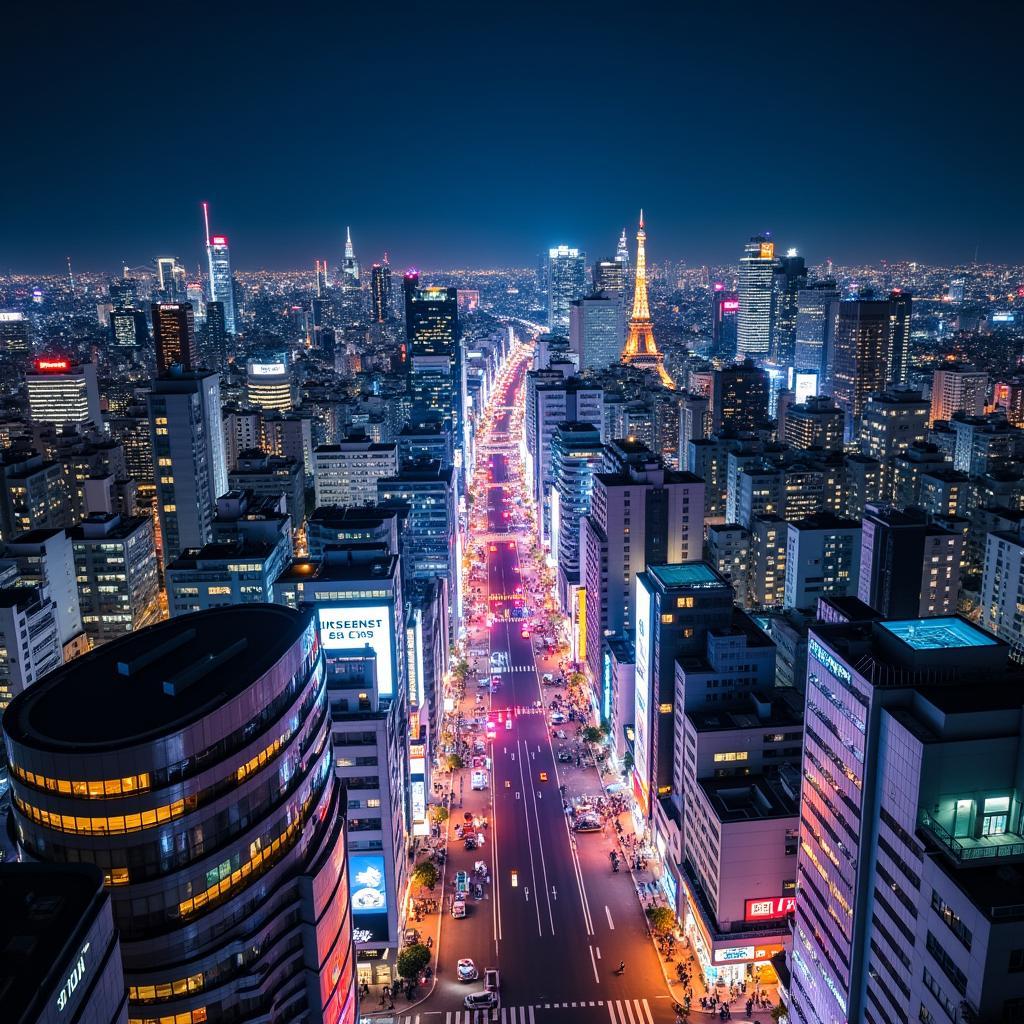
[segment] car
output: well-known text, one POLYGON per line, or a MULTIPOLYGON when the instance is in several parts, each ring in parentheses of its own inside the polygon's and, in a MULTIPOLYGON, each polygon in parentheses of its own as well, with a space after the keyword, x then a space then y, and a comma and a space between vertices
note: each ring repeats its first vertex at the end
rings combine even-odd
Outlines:
POLYGON ((512 726, 512 721, 511 717, 506 719, 505 726, 506 730, 511 730, 512 726))
POLYGON ((490 684, 489 678, 487 676, 483 676, 478 678, 477 684, 478 688, 487 688, 490 684))
POLYGON ((552 724, 564 724, 567 720, 565 713, 555 711, 551 716, 551 720, 552 724))
POLYGON ((521 631, 521 638, 530 638, 530 630, 524 627, 521 631))
POLYGON ((501 677, 498 675, 492 675, 491 682, 493 686, 499 686, 501 682, 501 677))
POLYGON ((472 772, 471 783, 472 790, 483 790, 487 788, 488 781, 486 771, 480 770, 476 770, 472 772))
POLYGON ((484 974, 484 979, 485 991, 492 992, 497 992, 500 988, 500 975, 498 969, 494 968, 486 968, 484 974))
POLYGON ((464 1006, 468 1009, 490 1009, 495 1008, 498 1004, 498 998, 497 993, 485 990, 467 995, 464 1000, 464 1006))
POLYGON ((572 756, 566 751, 560 750, 557 755, 557 761, 564 763, 568 763, 572 761, 572 756))
POLYGON ((459 982, 470 982, 478 979, 479 973, 473 960, 469 958, 463 958, 458 960, 457 965, 457 974, 459 982))
POLYGON ((486 734, 488 738, 493 740, 496 736, 496 724, 489 721, 486 726, 486 734))
POLYGON ((466 892, 469 886, 468 873, 465 871, 458 871, 455 881, 456 891, 462 893, 466 892))
POLYGON ((490 546, 490 550, 492 553, 497 551, 497 546, 495 543, 491 543, 490 546))
POLYGON ((478 739, 474 741, 473 749, 475 754, 483 755, 486 751, 486 746, 483 741, 478 739))
POLYGON ((596 816, 588 815, 578 816, 573 827, 576 832, 587 832, 600 831, 602 827, 600 821, 596 816))
POLYGON ((548 782, 548 773, 545 771, 541 771, 539 774, 539 780, 542 782, 548 782))
POLYGON ((452 917, 456 919, 462 919, 466 917, 466 905, 464 901, 460 900, 453 903, 451 911, 452 917))

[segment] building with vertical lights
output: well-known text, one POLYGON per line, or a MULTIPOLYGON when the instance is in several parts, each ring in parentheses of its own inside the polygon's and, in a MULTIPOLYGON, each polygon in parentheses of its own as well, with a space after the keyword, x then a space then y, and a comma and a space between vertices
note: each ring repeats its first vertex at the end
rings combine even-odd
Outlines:
POLYGON ((889 373, 890 333, 890 303, 886 300, 860 299, 836 303, 834 332, 827 356, 826 386, 846 417, 846 438, 853 438, 858 431, 864 407, 872 394, 885 391, 889 373))
POLYGON ((288 361, 288 353, 284 351, 248 360, 246 366, 246 402, 249 407, 265 412, 287 413, 294 408, 294 387, 288 361))
POLYGON ((186 302, 159 302, 151 306, 157 370, 158 375, 166 373, 175 365, 186 371, 192 371, 198 368, 198 352, 196 344, 194 314, 191 304, 186 302))
POLYGON ((391 270, 385 254, 384 262, 372 264, 370 286, 371 312, 371 318, 374 322, 383 323, 391 319, 392 303, 392 291, 391 270))
POLYGON ((572 302, 585 296, 589 290, 586 256, 579 248, 563 245, 549 249, 547 265, 547 287, 548 331, 554 334, 567 335, 570 327, 570 307, 572 302))
POLYGON ((26 374, 30 418, 36 423, 49 424, 60 427, 66 424, 90 424, 99 428, 102 424, 96 365, 91 362, 75 364, 63 357, 39 357, 33 361, 33 370, 26 374))
POLYGON ((738 295, 739 303, 737 322, 737 354, 762 359, 767 358, 771 348, 772 326, 772 296, 773 278, 776 264, 774 243, 766 236, 753 236, 745 246, 740 262, 738 295))
POLYGON ((960 364, 952 364, 933 371, 931 398, 930 423, 940 420, 950 421, 957 412, 971 417, 980 416, 984 413, 988 388, 988 373, 960 364))
POLYGON ((712 299, 712 342, 710 355, 724 359, 731 359, 735 357, 737 349, 737 321, 739 306, 739 298, 736 292, 726 290, 723 284, 719 282, 714 285, 711 295, 712 299))
POLYGON ((197 1024, 282 1018, 302 1024, 351 1024, 357 1017, 350 892, 361 903, 388 900, 384 879, 366 867, 350 879, 345 826, 346 793, 334 775, 323 655, 313 611, 256 605, 203 612, 128 635, 64 666, 11 703, 3 722, 11 778, 13 822, 22 856, 31 861, 93 863, 103 871, 120 939, 131 1021, 165 1020, 197 1024))
POLYGON ((800 290, 807 285, 807 271, 804 259, 791 249, 786 255, 779 257, 773 270, 771 320, 772 329, 771 358, 777 366, 792 366, 795 358, 796 326, 798 314, 798 298, 800 290))
MULTIPOLYGON (((234 297, 234 285, 227 236, 216 234, 210 235, 208 222, 206 228, 206 246, 208 265, 210 299, 223 305, 225 330, 230 334, 237 334, 237 327, 234 297)), ((204 215, 206 212, 206 204, 204 204, 204 215)))
POLYGON ((832 329, 831 304, 840 300, 841 296, 835 281, 830 279, 810 283, 800 289, 797 295, 797 309, 794 344, 794 365, 797 369, 813 371, 820 379, 825 367, 825 358, 832 329))

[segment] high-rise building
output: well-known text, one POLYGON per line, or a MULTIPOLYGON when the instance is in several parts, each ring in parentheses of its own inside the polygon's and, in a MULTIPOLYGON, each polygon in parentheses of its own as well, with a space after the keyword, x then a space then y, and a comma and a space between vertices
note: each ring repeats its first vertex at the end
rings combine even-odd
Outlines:
POLYGON ((228 490, 227 464, 221 413, 219 375, 203 371, 191 372, 174 371, 156 379, 147 398, 150 423, 161 541, 165 562, 177 557, 185 548, 205 546, 212 538, 212 523, 217 497, 228 490))
POLYGON ((225 330, 230 334, 237 334, 237 328, 234 287, 227 236, 218 234, 210 235, 207 204, 203 203, 206 234, 206 248, 208 264, 210 300, 223 304, 225 330))
POLYGON ((162 301, 169 302, 184 301, 186 297, 187 275, 184 267, 180 265, 176 257, 168 256, 161 256, 156 258, 157 288, 162 301))
POLYGON ((863 409, 871 394, 884 391, 888 380, 891 331, 890 321, 891 307, 887 300, 860 299, 829 305, 835 312, 834 334, 827 359, 826 390, 830 387, 832 396, 846 415, 846 437, 853 438, 859 428, 863 409))
POLYGON ((779 257, 773 270, 772 283, 772 306, 771 315, 772 331, 771 358, 777 366, 793 366, 795 358, 796 332, 799 292, 807 285, 807 271, 804 258, 798 255, 795 250, 790 250, 785 256, 779 257))
POLYGON ((96 364, 91 362, 74 364, 68 359, 54 356, 36 358, 33 363, 33 371, 26 374, 30 416, 33 422, 61 427, 67 424, 102 426, 96 364))
POLYGON ((767 373, 748 358, 741 364, 728 365, 713 372, 712 405, 712 431, 717 434, 725 430, 737 432, 752 432, 763 427, 769 421, 769 382, 767 373))
POLYGON ((269 454, 261 449, 241 451, 235 466, 228 473, 228 485, 232 491, 244 490, 259 498, 270 498, 279 497, 284 499, 286 511, 292 520, 293 528, 297 530, 301 529, 305 514, 305 476, 301 462, 287 456, 269 454))
POLYGON ((386 253, 382 263, 373 263, 371 269, 370 293, 371 303, 371 318, 374 322, 383 323, 391 319, 392 311, 392 293, 391 270, 386 253))
POLYGON ((612 293, 624 298, 629 284, 627 266, 618 258, 610 259, 606 258, 598 261, 594 267, 594 287, 596 292, 612 293))
POLYGON ((891 386, 902 386, 907 383, 910 359, 912 310, 912 293, 895 288, 890 294, 890 359, 889 382, 891 386))
POLYGON ((20 534, 39 529, 56 529, 68 525, 70 509, 66 484, 60 463, 46 459, 37 452, 11 448, 0 451, 0 535, 8 540, 20 534))
POLYGON ((223 368, 226 362, 227 354, 227 330, 224 303, 217 301, 208 301, 206 305, 206 321, 205 326, 207 343, 211 352, 217 358, 217 368, 223 368))
POLYGON ((120 309, 115 308, 109 312, 109 322, 112 346, 116 349, 138 350, 147 344, 149 339, 149 331, 144 312, 136 308, 120 309))
POLYGON ((869 395, 862 409, 860 436, 862 450, 864 454, 884 462, 906 451, 911 445, 926 442, 929 404, 922 396, 921 392, 906 388, 898 388, 869 395))
POLYGON ((844 414, 829 397, 812 397, 804 403, 790 406, 786 411, 783 441, 793 447, 799 449, 819 448, 829 450, 842 450, 844 442, 844 414))
POLYGON ((450 424, 457 449, 464 450, 465 444, 462 433, 464 410, 463 398, 465 374, 459 335, 457 289, 441 287, 410 288, 406 293, 406 330, 408 346, 409 391, 414 417, 433 415, 450 424))
POLYGON ((574 300, 570 306, 569 348, 577 357, 580 371, 591 369, 604 369, 618 362, 625 338, 625 316, 621 293, 599 292, 591 296, 574 300))
POLYGON ((355 290, 360 289, 360 265, 355 255, 351 235, 351 228, 346 226, 346 238, 343 257, 339 264, 339 283, 344 289, 355 290))
POLYGON ((635 284, 632 311, 628 324, 627 334, 621 357, 623 363, 657 374, 665 386, 674 387, 672 379, 665 369, 663 356, 655 342, 649 308, 646 276, 645 233, 643 214, 641 210, 637 235, 637 255, 634 279, 635 284))
POLYGON ((191 304, 186 302, 159 302, 151 306, 158 376, 167 372, 176 365, 187 371, 193 371, 198 368, 198 354, 196 346, 194 315, 191 304))
POLYGON ((1019 712, 1021 675, 1008 664, 1008 647, 961 618, 946 617, 810 626, 796 900, 788 1010, 794 1024, 820 1024, 825 1021, 998 1020, 1024 996, 1024 979, 1008 969, 1021 935, 1021 881, 1016 871, 1002 872, 1007 850, 1023 848, 1018 761, 1024 748, 1019 712))
POLYGON ((119 934, 131 1018, 214 1022, 276 1017, 287 1002, 286 1018, 299 1024, 353 1024, 357 1016, 350 891, 373 889, 380 908, 391 898, 382 878, 363 870, 351 877, 346 853, 345 792, 335 779, 324 675, 324 658, 313 611, 253 604, 199 613, 130 634, 72 662, 12 702, 3 719, 19 845, 26 860, 91 862, 103 870, 119 934), (173 841, 173 853, 158 854, 178 832, 194 841, 173 841), (237 985, 242 974, 261 979, 255 987, 237 985), (221 794, 210 808, 211 790, 221 794))
POLYGON ((165 567, 168 612, 171 617, 232 605, 273 602, 273 583, 289 564, 291 546, 263 541, 230 541, 211 543, 200 549, 187 549, 165 567))
POLYGON ((819 598, 855 596, 857 592, 861 552, 861 523, 856 520, 840 518, 827 511, 808 517, 788 522, 784 606, 813 613, 819 598))
POLYGON ((841 294, 834 280, 827 279, 822 281, 813 282, 799 290, 797 297, 797 311, 795 333, 794 365, 797 369, 813 371, 820 378, 824 371, 826 353, 831 339, 832 319, 830 315, 831 303, 840 301, 841 294))
POLYGON ((737 354, 762 359, 769 357, 771 345, 772 297, 773 276, 776 263, 774 243, 766 236, 753 236, 745 246, 740 262, 738 295, 739 301, 737 324, 737 354))
POLYGON ((30 322, 21 311, 4 311, 0 310, 0 352, 28 353, 31 349, 30 328, 30 322))
POLYGON ((716 282, 711 293, 712 307, 712 333, 711 356, 727 360, 735 357, 737 349, 737 320, 739 308, 739 298, 736 292, 726 290, 722 282, 716 282))
POLYGON ((880 504, 868 504, 864 510, 861 554, 857 597, 884 617, 900 619, 951 615, 955 613, 959 591, 964 537, 929 521, 919 509, 900 510, 880 504))
POLYGON ((291 411, 294 406, 294 386, 291 375, 287 351, 281 351, 256 358, 248 359, 246 366, 246 401, 251 408, 266 412, 276 412, 283 413, 291 411))
POLYGON ((933 371, 930 416, 930 425, 938 420, 950 421, 957 412, 972 417, 980 416, 984 413, 988 389, 988 373, 960 364, 951 364, 933 371))
POLYGON ((339 444, 318 445, 313 451, 313 465, 316 507, 329 506, 356 507, 377 503, 377 482, 382 478, 394 477, 398 473, 397 448, 394 443, 384 444, 374 442, 365 436, 351 435, 339 444))
POLYGON ((57 606, 45 584, 0 586, 0 647, 6 654, 0 661, 0 713, 19 694, 25 691, 62 664, 64 660, 57 606))
POLYGON ((564 245, 550 248, 548 255, 547 286, 548 329, 551 333, 567 335, 570 327, 570 303, 588 294, 589 286, 587 279, 586 255, 577 248, 564 245))

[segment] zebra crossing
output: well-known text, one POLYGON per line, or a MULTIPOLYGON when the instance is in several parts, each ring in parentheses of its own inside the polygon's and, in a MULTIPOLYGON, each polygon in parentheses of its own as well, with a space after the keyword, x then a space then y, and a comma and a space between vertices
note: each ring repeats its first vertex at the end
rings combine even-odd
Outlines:
MULTIPOLYGON (((587 1022, 604 1020, 604 1013, 608 1014, 608 1024, 655 1024, 648 999, 621 999, 617 1000, 585 1000, 539 1003, 523 1006, 508 1007, 492 1010, 463 1010, 449 1011, 444 1014, 444 1024, 543 1024, 550 1020, 566 1020, 571 1014, 561 1013, 555 1015, 549 1011, 576 1010, 587 1010, 587 1016, 575 1018, 587 1022)), ((439 1024, 440 1012, 430 1012, 394 1016, 394 1024, 439 1024)))
POLYGON ((535 714, 544 715, 545 708, 533 706, 516 706, 514 709, 514 713, 517 717, 522 715, 535 714))
POLYGON ((536 667, 531 664, 529 665, 524 665, 493 667, 490 670, 492 674, 525 673, 532 673, 536 672, 536 667))

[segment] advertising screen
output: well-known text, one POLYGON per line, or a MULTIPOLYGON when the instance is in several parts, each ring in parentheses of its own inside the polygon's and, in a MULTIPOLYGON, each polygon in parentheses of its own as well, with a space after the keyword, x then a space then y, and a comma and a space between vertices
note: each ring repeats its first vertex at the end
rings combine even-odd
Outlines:
POLYGON ((634 769, 639 786, 645 816, 649 805, 649 739, 648 710, 650 699, 650 650, 651 608, 650 595, 643 582, 637 580, 635 666, 635 719, 634 769))
POLYGON ((762 899, 745 899, 745 920, 749 922, 782 919, 795 911, 795 904, 796 898, 792 896, 762 899))
POLYGON ((248 368, 249 374, 253 376, 280 376, 285 375, 287 369, 285 363, 281 362, 250 362, 248 368))
POLYGON ((394 661, 392 649, 394 634, 392 622, 393 612, 390 604, 379 603, 317 609, 321 644, 326 652, 342 650, 357 650, 368 644, 375 651, 379 696, 394 696, 394 661))
POLYGON ((350 854, 349 862, 354 938, 356 942, 384 942, 388 940, 387 889, 384 857, 380 854, 350 854))

